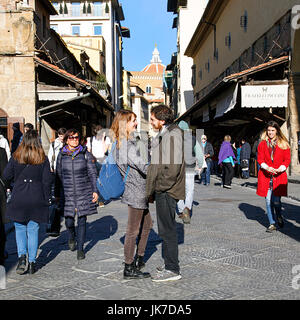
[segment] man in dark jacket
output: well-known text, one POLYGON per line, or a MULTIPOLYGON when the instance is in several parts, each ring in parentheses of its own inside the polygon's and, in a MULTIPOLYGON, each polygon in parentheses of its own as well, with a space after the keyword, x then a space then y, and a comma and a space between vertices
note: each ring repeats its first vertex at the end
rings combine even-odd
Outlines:
POLYGON ((203 180, 203 184, 209 186, 210 182, 210 178, 212 163, 212 158, 214 155, 214 150, 211 144, 207 140, 207 136, 203 134, 201 138, 202 146, 207 167, 207 168, 204 169, 201 175, 201 183, 203 180))
POLYGON ((13 152, 18 148, 20 141, 21 136, 22 138, 22 132, 20 130, 20 125, 17 121, 15 124, 14 122, 12 128, 14 132, 13 135, 13 139, 11 141, 11 154, 15 153, 13 152))
POLYGON ((178 201, 185 199, 185 171, 183 139, 183 132, 177 125, 173 124, 174 118, 172 110, 168 107, 164 105, 159 105, 152 108, 150 121, 153 128, 159 131, 158 135, 153 139, 151 158, 151 163, 148 169, 146 184, 147 198, 155 197, 158 229, 158 234, 163 240, 162 249, 165 266, 157 268, 157 274, 151 278, 154 282, 160 282, 177 280, 181 279, 178 257, 178 243, 175 217, 176 213, 176 205, 178 201))
POLYGON ((242 178, 244 179, 248 179, 249 177, 249 166, 251 154, 251 147, 249 143, 244 139, 242 139, 241 142, 240 162, 242 164, 240 164, 242 171, 242 178))

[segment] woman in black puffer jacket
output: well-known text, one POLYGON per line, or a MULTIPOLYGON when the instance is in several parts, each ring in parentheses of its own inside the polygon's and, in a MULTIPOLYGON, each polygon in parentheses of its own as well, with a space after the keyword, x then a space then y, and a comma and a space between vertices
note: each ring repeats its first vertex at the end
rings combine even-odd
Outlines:
POLYGON ((71 129, 66 132, 64 139, 64 145, 59 154, 57 160, 56 172, 62 184, 64 191, 65 202, 64 207, 64 212, 66 227, 69 233, 69 239, 68 243, 71 251, 74 251, 76 247, 75 238, 75 217, 77 214, 78 220, 77 249, 77 259, 80 260, 85 258, 83 247, 85 239, 86 225, 86 215, 97 214, 97 204, 98 196, 96 184, 97 174, 95 165, 92 156, 87 150, 87 148, 79 144, 80 138, 79 132, 75 129, 71 129))

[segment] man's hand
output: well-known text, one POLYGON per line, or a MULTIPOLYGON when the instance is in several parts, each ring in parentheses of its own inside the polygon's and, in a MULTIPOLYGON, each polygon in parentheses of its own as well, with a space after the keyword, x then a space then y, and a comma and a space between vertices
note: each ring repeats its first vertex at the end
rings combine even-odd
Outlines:
POLYGON ((98 195, 95 191, 93 194, 93 198, 92 202, 94 203, 98 201, 98 195))

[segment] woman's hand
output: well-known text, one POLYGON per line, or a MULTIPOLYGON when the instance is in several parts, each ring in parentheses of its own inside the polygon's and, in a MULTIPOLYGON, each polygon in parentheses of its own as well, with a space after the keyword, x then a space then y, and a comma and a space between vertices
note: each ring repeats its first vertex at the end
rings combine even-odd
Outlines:
POLYGON ((93 194, 93 198, 92 202, 94 203, 98 201, 98 195, 95 191, 93 194))

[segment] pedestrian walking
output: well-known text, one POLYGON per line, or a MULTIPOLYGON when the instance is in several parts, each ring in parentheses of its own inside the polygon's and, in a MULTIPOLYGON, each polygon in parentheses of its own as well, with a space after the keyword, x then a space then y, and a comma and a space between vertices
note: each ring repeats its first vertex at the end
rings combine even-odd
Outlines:
POLYGON ((6 209, 6 191, 8 187, 7 183, 3 177, 3 173, 6 166, 8 162, 6 150, 4 148, 0 147, 0 265, 4 265, 5 255, 5 248, 6 238, 5 229, 5 225, 8 221, 8 220, 5 213, 6 209))
POLYGON ((286 172, 291 160, 290 147, 287 139, 282 132, 277 122, 271 120, 267 125, 265 130, 261 137, 261 141, 258 147, 258 162, 261 168, 258 173, 257 196, 265 197, 268 220, 270 224, 266 231, 268 232, 272 232, 276 230, 276 219, 279 228, 284 227, 284 221, 282 215, 282 211, 281 196, 287 196, 287 189, 288 181, 286 172))
POLYGON ((234 159, 236 159, 232 147, 230 143, 232 138, 228 135, 226 135, 220 149, 220 151, 218 156, 219 162, 217 163, 222 165, 222 176, 223 188, 231 189, 231 185, 234 174, 234 168, 235 166, 234 159))
POLYGON ((240 157, 241 151, 241 144, 238 140, 234 145, 236 148, 236 159, 237 159, 235 167, 235 177, 240 179, 241 177, 241 155, 240 157))
MULTIPOLYGON (((109 138, 105 133, 101 125, 94 125, 96 124, 92 125, 92 136, 87 138, 87 143, 86 143, 88 151, 93 155, 97 171, 97 175, 99 175, 103 161, 105 160, 106 156, 105 156, 111 143, 109 138)), ((99 192, 99 206, 100 208, 104 207, 104 200, 99 192)))
POLYGON ((179 213, 179 217, 182 219, 184 224, 190 224, 191 218, 191 214, 194 196, 194 189, 195 181, 196 167, 202 168, 204 160, 203 150, 198 142, 195 137, 189 129, 189 125, 185 121, 181 120, 178 125, 184 132, 184 147, 185 169, 185 199, 177 201, 177 208, 179 213))
POLYGON ((26 273, 27 255, 28 253, 28 271, 30 275, 36 272, 36 260, 38 245, 38 235, 40 223, 47 223, 50 201, 51 176, 50 169, 50 165, 42 147, 37 130, 31 130, 25 134, 21 144, 11 157, 3 173, 3 178, 13 182, 13 186, 11 200, 7 204, 6 215, 10 220, 14 222, 18 255, 18 262, 16 272, 20 274, 26 273))
POLYGON ((56 181, 56 165, 58 155, 60 151, 63 146, 63 142, 64 136, 66 132, 66 128, 62 127, 57 130, 58 137, 51 143, 48 153, 48 158, 50 163, 50 167, 53 179, 52 180, 51 192, 51 196, 54 202, 50 208, 49 221, 49 226, 46 231, 49 236, 57 237, 60 235, 61 221, 61 217, 63 216, 64 204, 64 199, 63 188, 59 186, 60 193, 59 200, 55 200, 55 186, 57 181, 58 184, 60 180, 56 181))
MULTIPOLYGON (((34 128, 33 124, 29 123, 26 123, 24 126, 24 134, 31 130, 35 129, 34 128)), ((23 139, 23 135, 24 137, 23 133, 21 137, 20 136, 19 145, 20 145, 23 139)))
POLYGON ((178 258, 178 244, 175 215, 176 215, 176 205, 178 201, 185 199, 185 164, 183 148, 183 131, 175 124, 173 124, 174 118, 172 110, 168 107, 164 105, 159 105, 152 108, 150 122, 154 130, 158 131, 158 135, 154 139, 152 143, 152 150, 151 163, 148 169, 146 187, 147 195, 150 199, 155 198, 158 229, 158 235, 163 239, 162 248, 162 253, 164 261, 164 267, 157 267, 157 273, 152 277, 152 281, 159 282, 177 280, 181 279, 180 268, 178 258))
MULTIPOLYGON (((98 196, 96 182, 97 176, 96 167, 92 155, 88 152, 86 147, 84 147, 79 143, 80 139, 79 131, 75 129, 68 129, 64 136, 63 143, 64 145, 57 157, 56 170, 57 174, 63 188, 64 196, 64 210, 65 224, 69 235, 68 244, 71 251, 76 250, 76 239, 77 241, 77 259, 81 260, 85 258, 84 247, 86 232, 86 224, 87 216, 93 214, 97 214, 97 206, 98 196), (75 233, 75 219, 77 215, 77 223, 78 229, 75 233)), ((56 197, 60 197, 60 192, 59 188, 55 188, 56 197)))
POLYGON ((203 151, 206 163, 206 167, 203 171, 201 175, 201 179, 200 184, 202 180, 203 182, 203 184, 207 186, 209 186, 210 182, 210 178, 212 165, 212 158, 214 155, 214 150, 211 144, 207 141, 207 137, 206 135, 202 135, 201 140, 203 151))
POLYGON ((114 142, 112 148, 113 155, 121 174, 124 178, 125 182, 125 188, 121 201, 128 206, 128 222, 125 236, 124 249, 125 265, 123 275, 124 279, 139 279, 151 277, 149 272, 141 272, 141 269, 145 267, 144 256, 148 238, 152 225, 152 221, 149 210, 148 199, 146 196, 146 177, 149 164, 147 158, 142 156, 148 154, 148 147, 140 139, 136 139, 135 134, 137 126, 136 114, 128 110, 121 110, 117 112, 111 127, 114 142), (136 254, 135 253, 136 241, 139 236, 136 254))
POLYGON ((11 141, 11 154, 13 154, 16 150, 18 147, 20 143, 20 139, 22 136, 22 132, 20 130, 20 125, 17 121, 15 124, 14 122, 12 128, 14 132, 13 135, 13 139, 11 141))
POLYGON ((242 178, 245 179, 249 179, 250 175, 249 171, 251 152, 251 147, 249 143, 247 142, 245 138, 242 138, 241 141, 240 161, 240 163, 242 174, 242 178))
POLYGON ((9 160, 11 155, 10 148, 9 149, 9 144, 6 138, 4 137, 2 129, 0 129, 0 148, 4 148, 6 152, 7 156, 7 160, 9 160))

